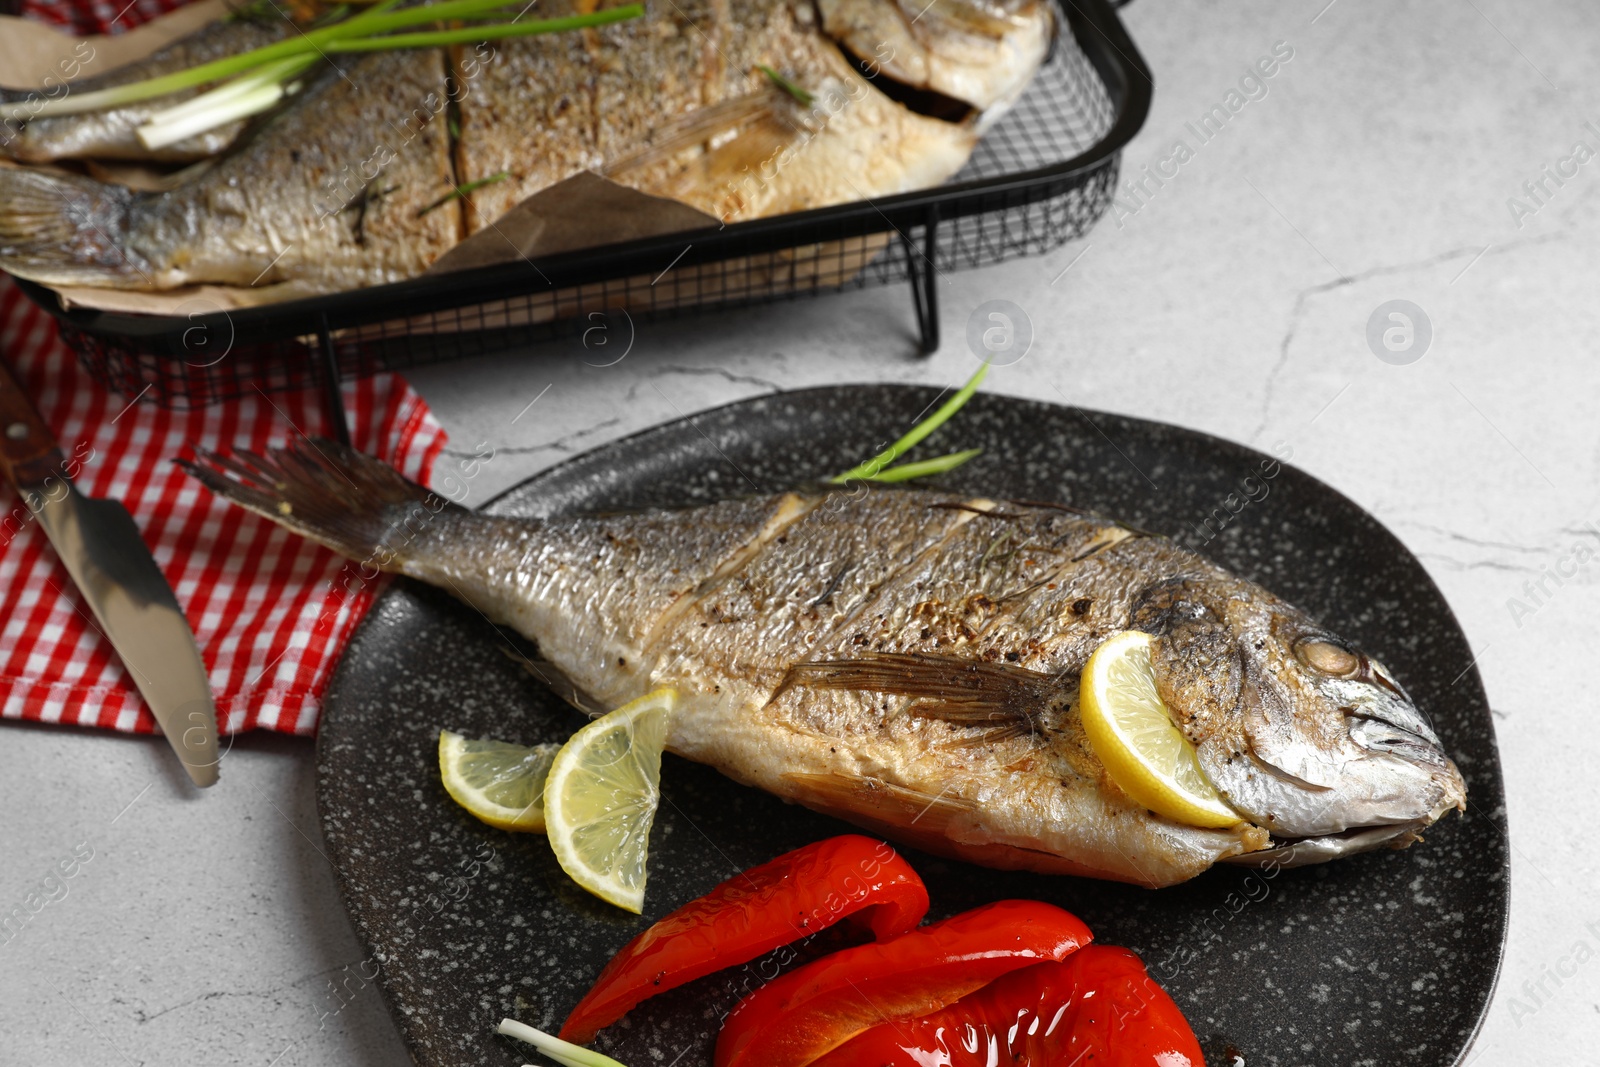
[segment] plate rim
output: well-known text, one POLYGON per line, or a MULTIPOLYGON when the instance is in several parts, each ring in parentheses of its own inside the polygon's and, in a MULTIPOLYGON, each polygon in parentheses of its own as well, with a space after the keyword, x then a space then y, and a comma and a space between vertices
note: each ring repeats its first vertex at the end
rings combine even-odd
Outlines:
MULTIPOLYGON (((1102 417, 1199 438, 1210 447, 1245 458, 1270 458, 1331 497, 1380 532, 1411 563, 1444 610, 1445 620, 1470 648, 1465 629, 1428 568, 1382 520, 1346 494, 1302 468, 1251 446, 1206 431, 1163 420, 990 391, 974 395, 972 403, 1018 404, 1078 413, 1103 434, 1092 417, 1102 417)), ((522 478, 469 510, 477 514, 498 515, 497 507, 537 481, 561 474, 592 460, 596 453, 639 443, 644 439, 688 425, 705 435, 693 421, 756 403, 830 396, 854 390, 869 389, 938 396, 950 391, 933 385, 903 382, 853 382, 776 390, 736 399, 679 416, 600 443, 522 478)), ((1506 853, 1501 882, 1503 888, 1493 913, 1500 928, 1492 947, 1493 965, 1486 993, 1467 1036, 1451 1066, 1465 1067, 1485 1025, 1503 974, 1511 922, 1511 847, 1509 819, 1494 820, 1480 807, 1480 816, 1495 827, 1506 853)), ((326 685, 313 748, 314 791, 320 829, 325 835, 329 816, 323 771, 329 703, 347 663, 347 654, 397 589, 406 587, 391 577, 373 599, 344 644, 326 685)), ((347 890, 345 872, 330 859, 339 898, 353 931, 370 955, 377 951, 363 930, 347 890)), ((1504 765, 1492 714, 1484 715, 1499 808, 1506 807, 1504 765)), ((401 1012, 380 972, 375 980, 387 1011, 410 1055, 414 1050, 400 1021, 401 1012)), ((1486 711, 1492 709, 1475 659, 1463 674, 1472 681, 1486 711)))

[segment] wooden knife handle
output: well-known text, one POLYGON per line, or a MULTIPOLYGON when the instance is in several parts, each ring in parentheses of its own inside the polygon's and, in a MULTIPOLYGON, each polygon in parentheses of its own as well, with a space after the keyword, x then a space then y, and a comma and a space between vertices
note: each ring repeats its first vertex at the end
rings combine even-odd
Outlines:
POLYGON ((39 484, 60 461, 59 447, 53 433, 34 407, 21 385, 4 362, 0 360, 0 467, 8 480, 17 486, 39 484))

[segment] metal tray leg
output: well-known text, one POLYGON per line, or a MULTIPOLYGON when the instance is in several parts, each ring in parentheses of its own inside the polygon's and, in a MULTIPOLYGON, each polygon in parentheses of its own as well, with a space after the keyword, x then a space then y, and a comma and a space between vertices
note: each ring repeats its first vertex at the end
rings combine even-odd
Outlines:
POLYGON ((329 423, 338 442, 346 446, 351 446, 351 436, 342 396, 340 368, 327 317, 322 315, 318 335, 323 374, 324 397, 329 423))
POLYGON ((924 250, 919 252, 911 238, 901 231, 901 237, 907 259, 907 266, 919 336, 920 353, 924 356, 932 355, 941 344, 938 303, 936 261, 937 249, 938 209, 936 205, 927 210, 924 226, 924 250))

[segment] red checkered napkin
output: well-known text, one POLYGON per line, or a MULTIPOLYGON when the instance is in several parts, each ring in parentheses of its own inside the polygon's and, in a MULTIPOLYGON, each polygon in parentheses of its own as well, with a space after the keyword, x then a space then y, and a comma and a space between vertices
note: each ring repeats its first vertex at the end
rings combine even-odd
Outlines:
MULTIPOLYGON (((328 552, 211 496, 169 462, 191 442, 226 451, 284 444, 294 433, 328 434, 320 394, 259 395, 197 411, 169 411, 111 394, 90 379, 59 339, 54 322, 0 274, 0 354, 15 370, 70 457, 83 463, 75 482, 86 495, 119 499, 129 508, 197 634, 225 733, 260 728, 307 734, 316 727, 320 697, 339 652, 372 601, 375 588, 361 588, 352 568, 328 552)), ((0 484, 0 717, 154 732, 157 726, 108 642, 101 638, 62 564, 12 488, 0 484)), ((425 483, 446 436, 418 395, 399 376, 383 375, 343 388, 354 445, 390 462, 411 478, 425 483)), ((25 14, 80 34, 121 32, 182 5, 183 0, 28 0, 25 14)))
MULTIPOLYGON (((261 394, 195 411, 171 411, 111 393, 92 380, 58 338, 54 321, 0 274, 0 354, 15 371, 69 456, 82 462, 74 482, 86 495, 118 499, 130 510, 197 634, 225 733, 260 728, 307 734, 316 728, 320 697, 341 648, 370 605, 375 588, 362 588, 353 567, 327 551, 214 497, 168 461, 193 442, 224 451, 282 445, 297 433, 331 435, 319 393, 261 394)), ((109 643, 101 637, 61 562, 13 489, 0 485, 0 717, 153 732, 158 728, 109 643)), ((382 375, 343 387, 354 445, 391 463, 409 477, 424 483, 447 437, 421 399, 399 375, 382 375)))
POLYGON ((184 5, 187 0, 25 0, 22 9, 26 16, 76 35, 86 35, 123 32, 184 5))

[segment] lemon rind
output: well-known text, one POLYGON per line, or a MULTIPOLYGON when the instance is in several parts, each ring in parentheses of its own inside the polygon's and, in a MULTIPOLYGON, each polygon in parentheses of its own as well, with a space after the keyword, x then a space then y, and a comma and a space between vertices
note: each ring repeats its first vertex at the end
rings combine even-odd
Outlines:
MULTIPOLYGON (((1138 631, 1121 631, 1100 644, 1083 671, 1079 710, 1092 749, 1115 784, 1134 801, 1168 819, 1203 828, 1229 828, 1245 821, 1217 792, 1213 798, 1197 795, 1166 771, 1153 765, 1130 737, 1117 717, 1103 706, 1110 702, 1101 699, 1106 672, 1100 669, 1102 653, 1117 658, 1126 655, 1126 646, 1151 643, 1151 636, 1138 631)), ((1180 740, 1192 750, 1192 744, 1179 733, 1180 740)))
MULTIPOLYGON (((447 729, 441 729, 439 749, 441 783, 452 800, 480 821, 492 827, 510 832, 527 832, 542 833, 546 831, 546 822, 542 805, 514 808, 492 801, 479 790, 467 788, 461 780, 461 775, 453 773, 470 739, 447 729)), ((525 746, 533 749, 541 746, 525 746)))
MULTIPOLYGON (((641 912, 648 876, 648 837, 659 800, 659 751, 655 752, 656 772, 649 796, 642 796, 644 811, 638 852, 639 882, 636 890, 615 877, 622 864, 613 864, 609 870, 598 870, 573 846, 574 833, 590 823, 568 825, 562 795, 571 776, 584 771, 580 756, 601 736, 619 728, 633 729, 633 724, 646 715, 670 715, 676 705, 676 694, 670 689, 658 689, 595 720, 578 731, 555 756, 546 779, 545 808, 547 834, 559 864, 577 884, 600 899, 636 914, 641 912)), ((666 731, 664 722, 661 731, 663 743, 666 731)), ((637 752, 629 753, 637 762, 637 752)))

